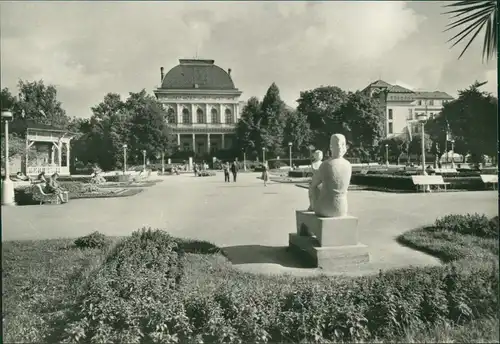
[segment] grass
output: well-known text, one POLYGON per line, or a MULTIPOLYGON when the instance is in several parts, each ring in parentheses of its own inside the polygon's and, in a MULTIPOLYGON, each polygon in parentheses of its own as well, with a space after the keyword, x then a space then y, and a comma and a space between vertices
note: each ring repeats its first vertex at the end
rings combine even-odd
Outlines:
MULTIPOLYGON (((61 313, 65 306, 71 304, 96 269, 102 264, 110 250, 122 238, 112 238, 112 244, 104 249, 77 249, 71 239, 63 239, 36 241, 12 241, 3 243, 3 316, 4 334, 3 338, 5 342, 43 342, 56 326, 65 326, 54 321, 61 318, 61 313)), ((311 285, 328 283, 332 278, 323 276, 308 278, 285 275, 258 276, 233 269, 230 261, 224 257, 216 246, 206 243, 178 239, 186 254, 185 279, 182 287, 187 291, 196 290, 209 293, 223 286, 228 281, 237 281, 255 290, 272 288, 276 286, 304 284, 311 285)), ((397 240, 402 244, 428 253, 440 258, 444 263, 459 262, 466 264, 482 264, 494 260, 498 261, 498 239, 482 238, 472 235, 467 235, 432 227, 426 227, 410 231, 400 236, 397 240)), ((481 318, 462 325, 450 325, 446 323, 437 323, 424 330, 414 331, 408 328, 403 338, 386 338, 383 342, 406 342, 410 343, 433 342, 499 342, 499 318, 481 318)), ((335 277, 336 280, 351 279, 348 277, 335 277)))

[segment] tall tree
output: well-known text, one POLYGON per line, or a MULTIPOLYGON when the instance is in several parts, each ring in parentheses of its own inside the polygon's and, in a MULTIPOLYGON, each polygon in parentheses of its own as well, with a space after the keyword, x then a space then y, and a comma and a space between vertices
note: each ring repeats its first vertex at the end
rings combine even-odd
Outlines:
POLYGON ((471 37, 459 56, 461 58, 481 31, 484 29, 483 52, 483 59, 491 59, 495 57, 497 52, 497 20, 498 4, 497 0, 465 0, 452 3, 445 6, 453 9, 444 14, 452 14, 453 21, 447 25, 446 31, 452 30, 458 28, 462 30, 448 41, 453 43, 453 47, 467 38, 471 37))
POLYGON ((285 121, 284 138, 284 142, 283 142, 285 149, 288 145, 288 142, 291 142, 293 146, 293 150, 303 156, 308 156, 309 151, 308 147, 311 141, 312 137, 312 132, 308 122, 306 116, 301 113, 297 111, 289 111, 285 121))
POLYGON ((261 102, 255 97, 251 97, 242 110, 241 117, 236 126, 236 144, 238 151, 243 150, 252 157, 256 157, 261 147, 260 125, 261 123, 261 102))
POLYGON ((262 141, 262 146, 268 150, 271 155, 277 156, 283 153, 282 147, 284 131, 284 126, 286 115, 285 103, 281 99, 279 89, 275 83, 272 83, 263 99, 261 107, 261 119, 260 126, 262 141))
POLYGON ((344 91, 337 87, 331 86, 323 86, 312 90, 301 92, 298 101, 298 112, 306 116, 313 134, 313 145, 322 150, 328 150, 329 142, 332 133, 339 132, 342 127, 342 121, 340 117, 339 109, 347 100, 347 95, 344 91))
POLYGON ((486 83, 475 83, 465 90, 460 90, 458 98, 444 105, 443 109, 440 116, 442 116, 441 125, 449 124, 450 131, 454 138, 462 144, 464 150, 476 157, 480 157, 484 154, 491 156, 496 156, 498 149, 498 138, 497 134, 498 120, 497 114, 498 108, 498 99, 491 94, 480 90, 480 87, 486 83))

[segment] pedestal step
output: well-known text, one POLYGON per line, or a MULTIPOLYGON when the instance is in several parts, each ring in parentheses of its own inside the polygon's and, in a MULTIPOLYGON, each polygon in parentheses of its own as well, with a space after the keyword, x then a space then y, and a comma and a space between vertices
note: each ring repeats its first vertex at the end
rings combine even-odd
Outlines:
POLYGON ((309 236, 301 236, 295 233, 289 233, 289 250, 298 255, 309 265, 324 269, 329 269, 337 267, 341 267, 360 264, 369 262, 369 257, 368 248, 366 245, 359 243, 356 245, 338 246, 330 247, 320 247, 317 239, 309 236))

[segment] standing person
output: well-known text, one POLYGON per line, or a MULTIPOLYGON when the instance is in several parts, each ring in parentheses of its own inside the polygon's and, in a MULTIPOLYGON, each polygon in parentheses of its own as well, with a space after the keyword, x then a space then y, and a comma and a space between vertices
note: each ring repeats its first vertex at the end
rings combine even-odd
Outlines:
POLYGON ((230 182, 229 168, 229 164, 227 162, 223 164, 224 175, 225 177, 225 182, 230 182))
POLYGON ((237 176, 238 170, 239 172, 238 166, 236 161, 233 161, 232 165, 231 166, 231 171, 233 175, 233 182, 236 182, 237 176))
POLYGON ((193 167, 193 169, 195 177, 198 175, 198 168, 196 164, 194 164, 193 167))
POLYGON ((266 161, 263 165, 264 171, 263 169, 262 178, 264 182, 264 186, 268 187, 267 186, 267 184, 269 177, 268 166, 266 161))

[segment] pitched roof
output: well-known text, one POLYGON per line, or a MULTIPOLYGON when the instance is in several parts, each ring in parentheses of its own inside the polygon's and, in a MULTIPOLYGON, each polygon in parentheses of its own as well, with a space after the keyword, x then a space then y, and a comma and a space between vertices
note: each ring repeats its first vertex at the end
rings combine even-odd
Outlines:
POLYGON ((408 89, 398 85, 390 85, 392 86, 388 87, 388 91, 391 93, 414 93, 414 91, 408 89))
POLYGON ((392 85, 382 80, 378 80, 374 82, 369 85, 368 87, 388 87, 392 86, 392 85))
POLYGON ((439 99, 450 100, 454 99, 454 98, 445 92, 439 91, 435 91, 431 92, 415 92, 415 98, 418 99, 439 99))

